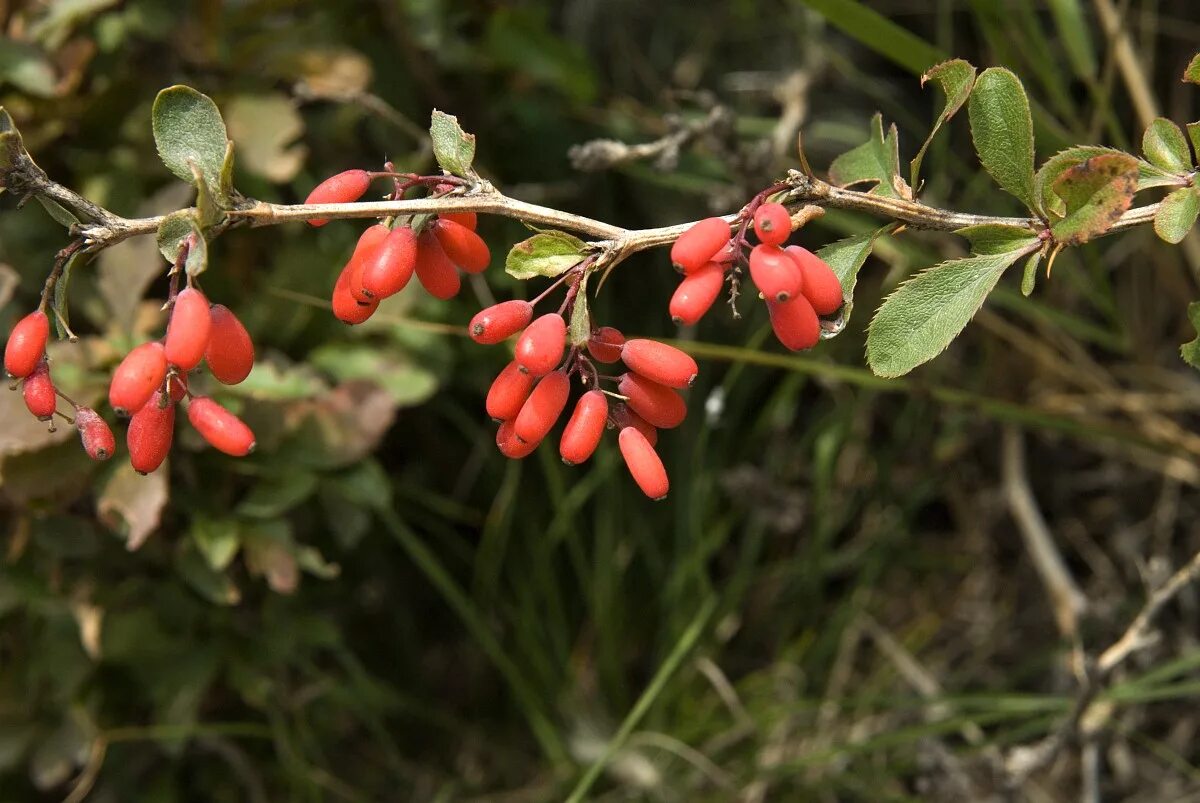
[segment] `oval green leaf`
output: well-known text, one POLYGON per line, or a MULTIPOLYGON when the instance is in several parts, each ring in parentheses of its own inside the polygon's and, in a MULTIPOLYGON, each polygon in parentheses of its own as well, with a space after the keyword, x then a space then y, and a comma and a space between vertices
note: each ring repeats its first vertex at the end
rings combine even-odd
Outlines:
POLYGON ((228 138, 225 124, 215 103, 207 96, 190 87, 177 85, 160 91, 154 103, 152 113, 153 134, 160 157, 167 168, 178 177, 190 183, 195 183, 192 168, 193 163, 202 174, 211 193, 225 204, 220 179, 225 160, 228 138))
POLYGON ((1187 142, 1183 132, 1175 123, 1165 118, 1155 118, 1144 132, 1142 143, 1143 154, 1149 162, 1167 171, 1178 174, 1191 170, 1191 157, 1187 142))
POLYGON ((1161 203, 1154 219, 1154 228, 1157 235, 1166 242, 1173 244, 1181 242, 1195 223, 1200 212, 1200 188, 1192 187, 1184 187, 1170 194, 1161 203))
POLYGON ((981 163, 1001 188, 1018 198, 1031 210, 1037 209, 1034 202, 1034 137, 1029 102, 1021 83, 1011 71, 1001 68, 989 68, 980 74, 969 97, 968 111, 973 141, 981 163))

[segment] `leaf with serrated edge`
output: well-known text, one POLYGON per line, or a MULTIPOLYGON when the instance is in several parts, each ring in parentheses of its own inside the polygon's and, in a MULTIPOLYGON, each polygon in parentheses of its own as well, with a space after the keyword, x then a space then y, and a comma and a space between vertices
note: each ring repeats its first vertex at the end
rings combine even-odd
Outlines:
POLYGON ((1182 130, 1172 121, 1162 117, 1154 119, 1144 132, 1142 143, 1143 154, 1149 162, 1167 171, 1179 174, 1191 169, 1191 157, 1187 143, 1182 130))
POLYGON ((1166 242, 1173 244, 1180 243, 1195 223, 1200 212, 1200 188, 1192 187, 1184 187, 1170 194, 1162 201, 1154 218, 1154 229, 1157 235, 1166 242))
POLYGON ((870 121, 870 133, 866 142, 835 158, 829 169, 830 181, 840 187, 870 183, 875 184, 867 192, 881 196, 911 198, 911 189, 899 175, 898 136, 894 125, 884 134, 881 113, 876 113, 870 121))
POLYGON ((1079 245, 1109 230, 1131 205, 1136 188, 1138 171, 1136 158, 1126 154, 1108 154, 1091 158, 1065 171, 1054 181, 1053 189, 1065 202, 1065 216, 1050 227, 1056 241, 1069 245, 1079 245))
POLYGON ((956 230, 955 233, 969 240, 974 254, 998 254, 1024 249, 1036 242, 1038 238, 1026 227, 997 224, 981 224, 956 230))
POLYGON ((1034 143, 1032 121, 1028 99, 1019 79, 1009 70, 994 67, 984 70, 977 79, 968 100, 968 113, 973 142, 981 163, 1001 188, 1018 198, 1031 210, 1036 208, 1034 200, 1034 143))
POLYGON ((905 282, 884 301, 869 326, 867 340, 867 358, 872 371, 878 376, 890 378, 903 375, 941 353, 962 330, 978 310, 1006 268, 1023 256, 1021 251, 1000 254, 977 255, 942 263, 927 269, 905 282))
POLYGON ((1192 58, 1184 72, 1182 77, 1182 81, 1191 83, 1200 84, 1200 52, 1192 58))
POLYGON ((815 253, 830 266, 838 278, 842 288, 844 304, 834 320, 822 320, 821 335, 822 339, 829 339, 841 333, 849 322, 854 306, 853 298, 858 272, 872 251, 877 239, 895 229, 898 224, 891 223, 875 230, 855 235, 827 244, 815 253))
POLYGON ((222 170, 228 142, 226 127, 216 104, 207 96, 190 87, 177 85, 163 90, 157 96, 152 109, 152 125, 155 142, 161 159, 172 173, 190 183, 194 181, 191 165, 193 161, 207 181, 211 192, 224 205, 226 200, 222 194, 219 178, 222 170))
POLYGON ((505 269, 507 273, 515 278, 524 280, 539 276, 552 278, 558 276, 579 262, 587 248, 587 244, 575 236, 559 231, 544 231, 512 246, 507 257, 505 269))
POLYGON ((1039 250, 1030 256, 1027 260, 1024 266, 1022 279, 1020 289, 1023 296, 1028 297, 1032 294, 1036 284, 1038 267, 1044 254, 1044 250, 1039 250))
POLYGON ((472 165, 475 154, 476 140, 475 136, 467 133, 461 128, 456 117, 434 109, 431 116, 430 134, 435 157, 441 168, 452 175, 469 178, 475 175, 472 165))
MULTIPOLYGON (((1035 176, 1035 198, 1040 205, 1041 211, 1048 216, 1062 217, 1065 213, 1065 204, 1053 189, 1054 183, 1064 171, 1081 163, 1092 157, 1116 154, 1133 158, 1132 155, 1116 149, 1099 146, 1076 146, 1056 153, 1041 166, 1035 176)), ((1141 159, 1137 159, 1138 173, 1137 191, 1157 186, 1179 186, 1179 177, 1141 159)))
POLYGON ((587 297, 587 283, 590 273, 585 273, 579 283, 576 293, 568 330, 568 339, 572 346, 581 347, 585 346, 590 338, 591 330, 591 320, 587 297))
POLYGON ((938 84, 946 97, 946 102, 924 143, 910 164, 911 186, 918 186, 920 169, 926 152, 941 127, 952 118, 968 99, 975 80, 976 68, 964 59, 953 59, 933 66, 922 75, 920 82, 922 87, 931 80, 938 84))

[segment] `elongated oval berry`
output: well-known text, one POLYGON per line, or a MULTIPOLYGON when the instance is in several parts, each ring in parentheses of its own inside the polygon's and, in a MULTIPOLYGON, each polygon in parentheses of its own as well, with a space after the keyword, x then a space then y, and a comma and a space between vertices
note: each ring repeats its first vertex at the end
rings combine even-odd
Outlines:
POLYGON ((467 273, 480 273, 487 268, 490 262, 490 251, 484 240, 470 228, 450 220, 441 219, 432 226, 433 233, 449 259, 467 273))
POLYGON ((535 378, 527 372, 521 370, 519 365, 513 360, 504 368, 493 382, 486 397, 485 408, 489 417, 501 421, 515 419, 533 388, 535 378))
POLYGON ((93 460, 102 461, 111 458, 115 451, 115 439, 112 431, 106 422, 93 409, 81 406, 76 409, 75 424, 80 434, 82 444, 87 455, 93 460))
POLYGON ((612 406, 611 417, 618 431, 628 427, 633 427, 640 431, 653 447, 657 444, 658 436, 657 429, 631 409, 623 402, 618 402, 612 406))
POLYGON ((566 406, 570 387, 570 382, 565 371, 556 371, 543 377, 533 389, 514 421, 514 431, 518 437, 528 443, 541 441, 554 425, 566 406))
POLYGON ((817 255, 799 246, 789 246, 785 251, 788 255, 799 267, 802 273, 804 286, 802 292, 818 315, 832 315, 840 309, 844 302, 841 283, 831 267, 817 255))
POLYGON ((632 372, 621 375, 617 391, 627 398, 627 404, 635 412, 656 428, 669 429, 679 426, 686 417, 687 411, 686 404, 680 395, 672 389, 632 372))
POLYGON ((361 302, 356 299, 350 289, 350 277, 345 269, 336 282, 331 298, 332 308, 335 318, 349 325, 361 324, 371 317, 380 304, 379 299, 371 298, 366 302, 361 302))
POLYGON ((364 255, 361 279, 362 291, 367 295, 376 299, 386 298, 401 291, 412 278, 418 255, 417 237, 408 226, 397 226, 368 254, 364 255))
POLYGON ((536 319, 527 327, 518 340, 515 351, 516 362, 526 371, 535 377, 547 374, 555 368, 561 360, 565 349, 567 328, 563 317, 555 312, 542 315, 536 319))
POLYGON ((493 305, 482 310, 473 317, 469 325, 469 334, 474 341, 481 344, 494 344, 499 343, 528 326, 532 319, 533 307, 529 302, 522 300, 512 300, 493 305))
POLYGON ((781 249, 776 246, 766 245, 758 245, 751 252, 749 260, 751 278, 768 301, 782 302, 800 294, 803 288, 803 275, 794 261, 781 249))
POLYGON ((158 342, 147 342, 130 351, 115 370, 110 384, 109 395, 110 404, 117 415, 130 415, 140 410, 163 383, 168 366, 163 345, 158 342))
POLYGON ((791 231, 791 223, 790 216, 786 208, 782 204, 774 203, 767 203, 760 206, 754 214, 754 229, 761 243, 773 246, 779 246, 786 241, 791 231))
POLYGON ((440 220, 455 222, 473 231, 477 229, 477 213, 473 212, 442 212, 437 215, 440 220))
POLYGON ((47 421, 52 418, 57 406, 57 395, 50 375, 48 362, 43 358, 31 373, 23 380, 23 395, 26 406, 30 413, 40 420, 47 421))
POLYGON ((540 442, 525 442, 516 436, 513 422, 507 420, 501 422, 496 435, 497 446, 503 455, 511 459, 522 459, 530 454, 536 449, 540 442))
POLYGON ((625 342, 625 337, 619 330, 613 327, 605 326, 594 329, 591 333, 587 344, 587 348, 592 357, 596 360, 603 363, 614 363, 620 359, 621 349, 625 342))
POLYGON ((45 313, 39 309, 26 315, 16 324, 11 332, 5 348, 4 363, 6 372, 14 378, 23 378, 29 376, 37 367, 44 353, 49 334, 49 320, 45 313))
POLYGON ((697 222, 676 240, 672 247, 670 256, 673 264, 685 273, 691 273, 710 261, 730 241, 731 233, 729 224, 719 217, 712 217, 697 222))
POLYGON ((622 361, 632 371, 641 376, 671 388, 683 388, 691 385, 698 374, 698 366, 691 356, 672 346, 649 339, 631 339, 626 342, 622 351, 622 361))
POLYGON ((131 418, 127 432, 127 445, 129 450, 131 466, 139 473, 147 474, 156 470, 168 456, 173 440, 176 408, 169 398, 164 398, 161 392, 156 391, 152 398, 131 418))
POLYGON ((363 276, 366 265, 374 254, 375 250, 386 238, 391 230, 382 224, 376 224, 369 227, 361 234, 353 252, 344 269, 348 279, 348 286, 351 293, 358 302, 368 303, 373 297, 363 287, 363 276))
POLYGON ((645 436, 633 426, 622 430, 619 435, 619 445, 622 456, 630 472, 638 486, 647 497, 656 501, 665 497, 669 491, 669 479, 661 460, 645 436))
POLYGON ((201 436, 212 446, 223 453, 237 457, 244 456, 252 451, 255 445, 255 435, 242 420, 209 397, 195 397, 188 403, 187 412, 189 421, 201 436))
POLYGON ((607 423, 608 413, 608 404, 606 395, 598 390, 592 390, 585 393, 578 401, 574 411, 565 428, 560 443, 560 456, 567 465, 576 465, 584 462, 592 456, 600 441, 607 423))
POLYGON ((415 268, 418 279, 427 292, 441 300, 447 300, 457 294, 461 286, 461 280, 455 266, 431 231, 427 230, 419 238, 415 268))
POLYGON ((672 296, 669 305, 669 314, 676 325, 694 325, 705 315, 719 296, 724 285, 725 267, 722 263, 708 262, 693 273, 685 276, 672 296))
POLYGON ((188 372, 196 367, 204 357, 207 350, 211 332, 211 318, 209 302, 199 290, 189 287, 179 292, 174 301, 164 343, 164 352, 168 363, 188 372))
MULTIPOLYGON (((337 174, 323 181, 313 189, 305 200, 305 204, 348 203, 359 200, 366 192, 371 182, 371 178, 367 171, 359 169, 352 169, 337 174)), ((312 219, 308 221, 310 226, 319 227, 329 223, 328 219, 312 219)))
POLYGON ((253 368, 255 353, 254 346, 249 334, 238 318, 226 307, 220 304, 213 304, 210 309, 212 323, 209 343, 205 356, 205 360, 212 375, 220 382, 227 385, 237 384, 244 380, 253 368))
POLYGON ((805 296, 800 295, 784 303, 768 303, 768 309, 773 330, 780 342, 791 351, 806 350, 816 345, 820 337, 820 323, 815 312, 805 296))

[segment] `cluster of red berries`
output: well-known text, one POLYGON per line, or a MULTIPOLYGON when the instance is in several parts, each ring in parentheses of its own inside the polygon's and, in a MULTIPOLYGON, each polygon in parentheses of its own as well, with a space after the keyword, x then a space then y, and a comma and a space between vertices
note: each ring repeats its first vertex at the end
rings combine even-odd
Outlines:
MULTIPOLYGON (((352 254, 336 280, 331 299, 335 317, 347 324, 361 324, 371 317, 382 300, 403 290, 415 274, 424 288, 436 298, 446 300, 456 295, 462 286, 459 272, 480 273, 490 264, 490 250, 475 230, 478 216, 472 212, 454 214, 444 213, 429 221, 373 225, 362 233, 352 254)), ((358 169, 337 174, 318 185, 305 200, 308 204, 347 203, 359 200, 366 193, 372 178, 389 173, 374 174, 358 169)), ((438 179, 431 177, 413 177, 408 183, 397 185, 396 198, 410 186, 438 179)), ((438 185, 435 191, 442 194, 452 188, 447 185, 438 185)), ((324 226, 329 220, 309 220, 312 226, 324 226)))
POLYGON ((665 497, 669 489, 668 475, 655 449, 658 428, 677 428, 687 415, 686 403, 676 390, 690 386, 698 374, 697 364, 689 355, 669 345, 646 339, 627 339, 613 327, 593 328, 586 344, 587 357, 580 348, 567 349, 567 327, 562 311, 547 313, 533 320, 533 304, 519 299, 497 304, 478 313, 469 324, 469 335, 480 344, 497 344, 518 333, 514 359, 500 372, 489 389, 485 404, 488 415, 500 423, 495 440, 501 453, 516 460, 526 457, 545 439, 567 406, 572 374, 578 374, 586 390, 578 400, 562 434, 558 447, 563 461, 571 466, 587 461, 595 451, 606 428, 617 428, 620 451, 638 487, 653 500, 665 497), (618 376, 600 375, 591 360, 602 363, 623 362, 629 371, 618 376), (616 383, 615 394, 596 387, 601 380, 616 383), (610 406, 609 394, 620 400, 610 406))
MULTIPOLYGON (((173 297, 166 335, 161 341, 146 342, 130 351, 114 371, 109 388, 109 403, 119 416, 131 416, 126 438, 132 466, 141 474, 152 472, 163 463, 173 442, 176 404, 186 403, 188 420, 209 444, 228 455, 243 456, 252 451, 256 438, 244 422, 209 397, 193 395, 188 388, 188 376, 203 360, 214 377, 225 385, 241 382, 253 367, 254 349, 249 335, 237 317, 223 305, 211 305, 200 291, 189 286, 173 297)), ((71 405, 85 451, 93 459, 106 460, 115 453, 115 438, 107 423, 91 408, 74 403, 54 386, 45 352, 50 323, 44 311, 39 309, 17 322, 5 347, 5 370, 22 384, 26 406, 39 420, 52 421, 60 398, 71 405)))
POLYGON ((728 222, 718 216, 699 221, 676 240, 671 251, 671 261, 685 276, 670 300, 669 311, 675 323, 691 325, 699 321, 720 295, 727 274, 747 261, 750 277, 766 301, 773 330, 782 344, 790 350, 802 350, 814 347, 820 338, 820 316, 834 315, 843 305, 842 285, 830 266, 813 253, 797 245, 783 247, 791 232, 791 219, 785 206, 778 203, 761 203, 753 213, 753 228, 760 243, 751 248, 746 240, 747 220, 734 235, 728 222))

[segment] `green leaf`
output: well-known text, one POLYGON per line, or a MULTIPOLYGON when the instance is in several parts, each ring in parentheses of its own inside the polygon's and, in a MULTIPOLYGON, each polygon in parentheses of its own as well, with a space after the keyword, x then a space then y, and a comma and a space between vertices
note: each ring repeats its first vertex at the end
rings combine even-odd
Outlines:
POLYGON ((80 223, 79 219, 70 211, 52 199, 40 194, 36 196, 39 202, 56 222, 67 228, 80 223))
POLYGON ((1161 203, 1154 219, 1154 228, 1157 235, 1166 242, 1174 244, 1181 242, 1195 223, 1200 212, 1200 187, 1185 187, 1171 193, 1161 203))
POLYGON ((189 532, 191 539, 209 567, 219 573, 228 567, 240 548, 239 526, 236 520, 227 518, 213 519, 202 516, 193 519, 189 532))
POLYGON ((1200 52, 1191 59, 1182 76, 1182 81, 1191 83, 1200 84, 1200 52))
POLYGON ((283 469, 256 483, 237 506, 237 513, 248 518, 274 519, 286 513, 304 502, 316 491, 318 479, 314 473, 300 469, 283 469))
POLYGON ((949 57, 940 50, 863 3, 856 0, 803 0, 804 4, 820 14, 847 35, 916 75, 920 75, 933 66, 949 57))
POLYGON ((867 340, 867 356, 870 367, 876 375, 889 378, 901 376, 941 353, 962 330, 978 310, 1005 270, 1024 254, 1018 251, 1000 254, 977 255, 942 263, 925 270, 904 283, 885 300, 869 326, 867 340))
POLYGON ((198 224, 203 231, 213 225, 221 218, 222 213, 213 196, 208 183, 198 167, 194 163, 191 165, 194 179, 193 183, 197 190, 195 206, 197 215, 198 224))
MULTIPOLYGON (((1054 185, 1063 172, 1092 158, 1100 156, 1113 155, 1137 158, 1116 149, 1098 146, 1076 146, 1057 153, 1046 161, 1039 169, 1035 177, 1035 197, 1043 214, 1061 218, 1065 213, 1065 203, 1054 191, 1054 185)), ((1138 175, 1137 191, 1157 186, 1178 186, 1180 181, 1178 176, 1162 169, 1142 159, 1137 159, 1138 175)))
POLYGON ((1148 126, 1143 135, 1142 146, 1143 153, 1149 162, 1171 173, 1180 174, 1191 170, 1191 155, 1182 130, 1173 122, 1165 118, 1158 117, 1148 126))
POLYGON ((57 79, 51 64, 41 49, 29 43, 0 36, 0 86, 7 82, 21 91, 39 97, 53 97, 56 93, 57 79))
POLYGON ((507 255, 505 268, 506 272, 515 278, 524 280, 538 276, 557 277, 581 261, 588 248, 587 244, 575 236, 559 231, 542 231, 513 246, 507 255))
POLYGON ((1194 368, 1200 369, 1200 302, 1193 302, 1188 305, 1187 314, 1192 327, 1198 332, 1198 336, 1192 340, 1181 345, 1180 351, 1182 359, 1194 368))
POLYGON ((1095 50, 1089 31, 1086 14, 1078 0, 1049 0, 1048 4, 1058 33, 1058 37, 1075 72, 1081 78, 1088 78, 1096 74, 1095 50))
POLYGON ((240 591, 228 576, 212 568, 189 541, 182 541, 175 555, 175 568, 178 573, 193 590, 212 603, 225 606, 236 605, 241 599, 240 591))
POLYGON ((985 70, 976 81, 968 102, 968 112, 973 141, 981 163, 1001 188, 1020 199, 1031 210, 1036 209, 1034 189, 1034 147, 1032 121, 1028 99, 1019 79, 1009 70, 994 67, 985 70))
POLYGON ((568 338, 571 346, 582 347, 586 346, 591 334, 591 319, 588 306, 587 291, 587 283, 591 273, 585 273, 580 280, 576 290, 568 330, 568 338))
POLYGON ((164 217, 159 226, 157 234, 157 244, 160 252, 165 259, 173 265, 178 258, 180 247, 184 240, 191 238, 184 266, 186 273, 190 276, 199 276, 207 267, 207 244, 202 232, 195 212, 191 210, 179 210, 164 217))
POLYGON ((1024 266, 1022 279, 1020 289, 1023 296, 1029 297, 1035 288, 1038 268, 1044 254, 1044 250, 1038 250, 1029 257, 1024 266))
POLYGON ((1065 204, 1065 217, 1051 225, 1051 232, 1056 240, 1067 245, 1078 245, 1107 231, 1131 205, 1137 187, 1138 167, 1136 158, 1126 154, 1107 154, 1093 157, 1064 171, 1054 182, 1053 189, 1065 204))
POLYGON ((973 254, 1000 254, 1025 249, 1039 239, 1026 227, 997 224, 983 224, 959 229, 955 233, 969 240, 973 254))
POLYGON ((228 199, 232 199, 234 192, 234 187, 233 183, 235 158, 234 157, 234 144, 232 140, 228 140, 226 146, 226 150, 219 179, 220 196, 228 199))
POLYGON ((882 115, 876 112, 870 123, 871 130, 866 142, 837 157, 829 167, 830 181, 840 187, 869 183, 874 185, 868 192, 882 196, 912 199, 912 190, 899 174, 898 137, 895 124, 890 127, 886 136, 883 130, 882 115))
POLYGON ((70 336, 68 329, 70 320, 68 296, 69 288, 73 270, 77 263, 81 261, 86 263, 90 257, 79 252, 75 252, 65 263, 61 274, 54 287, 53 308, 56 314, 50 317, 54 323, 58 337, 67 340, 70 336))
POLYGON ((831 338, 843 331, 851 316, 854 305, 854 293, 858 272, 871 252, 877 239, 881 236, 891 232, 898 224, 891 223, 874 230, 855 235, 827 244, 815 253, 830 266, 842 285, 844 304, 835 321, 823 321, 822 330, 822 338, 831 338))
POLYGON ((327 373, 340 382, 359 380, 369 381, 388 392, 395 404, 402 406, 412 406, 428 400, 437 390, 438 378, 434 373, 393 350, 382 350, 369 343, 329 343, 309 353, 308 360, 311 365, 327 373))
POLYGON ((225 124, 215 103, 207 96, 187 86, 178 85, 162 90, 157 96, 152 108, 152 124, 154 137, 160 157, 169 170, 184 181, 195 184, 192 165, 199 169, 211 193, 225 206, 227 199, 222 192, 220 178, 225 160, 228 138, 225 124))
POLYGON ((910 181, 913 188, 918 186, 920 169, 926 151, 943 124, 949 121, 968 99, 975 81, 976 68, 967 61, 960 59, 953 59, 933 66, 921 76, 921 87, 931 80, 936 82, 946 96, 946 102, 923 145, 910 164, 910 181))
POLYGON ((476 137, 463 131, 456 117, 435 109, 432 113, 430 132, 435 158, 442 169, 453 175, 468 178, 475 177, 472 165, 475 154, 476 137))
POLYGON ((1187 133, 1192 145, 1193 151, 1198 161, 1200 161, 1200 121, 1186 124, 1187 133))

